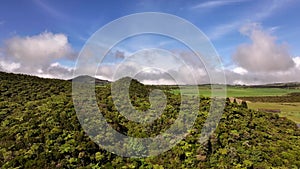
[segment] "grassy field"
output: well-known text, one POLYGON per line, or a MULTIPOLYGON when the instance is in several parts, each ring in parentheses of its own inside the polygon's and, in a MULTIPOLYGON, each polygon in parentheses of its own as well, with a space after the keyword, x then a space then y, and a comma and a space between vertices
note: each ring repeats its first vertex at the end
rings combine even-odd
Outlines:
MULTIPOLYGON (((260 87, 255 88, 238 86, 231 86, 227 87, 226 97, 234 98, 241 97, 257 97, 280 96, 284 96, 289 94, 290 93, 295 93, 300 92, 300 89, 276 88, 258 88, 260 87)), ((248 102, 248 107, 255 110, 262 109, 278 109, 282 112, 278 114, 283 117, 286 117, 291 120, 299 124, 300 124, 300 102, 283 103, 279 102, 267 103, 269 102, 248 102)), ((208 86, 199 86, 199 91, 200 95, 207 97, 211 97, 211 91, 210 86, 206 85, 208 86)), ((194 95, 198 93, 195 93, 191 86, 182 86, 182 90, 189 95, 194 95)), ((180 94, 180 90, 178 89, 173 89, 175 90, 171 90, 171 92, 176 94, 180 94)), ((221 92, 218 92, 218 89, 215 89, 217 95, 220 95, 221 92)))
MULTIPOLYGON (((226 88, 227 92, 227 97, 251 97, 270 96, 280 96, 285 95, 289 93, 300 92, 300 90, 299 89, 295 89, 275 88, 253 88, 237 86, 230 86, 226 88)), ((207 97, 210 97, 211 95, 211 91, 210 86, 199 86, 199 91, 200 95, 207 97)), ((198 94, 194 92, 193 87, 189 86, 182 86, 181 89, 184 93, 186 93, 190 95, 193 95, 198 94)), ((179 89, 175 89, 170 92, 177 94, 180 94, 180 90, 179 89)), ((221 92, 220 91, 220 89, 215 89, 215 92, 218 96, 221 92)))
POLYGON ((299 102, 295 103, 274 103, 256 102, 248 102, 248 107, 251 109, 257 110, 260 109, 277 109, 281 110, 281 113, 278 114, 281 115, 279 116, 286 117, 291 120, 299 124, 300 124, 300 104, 299 102))

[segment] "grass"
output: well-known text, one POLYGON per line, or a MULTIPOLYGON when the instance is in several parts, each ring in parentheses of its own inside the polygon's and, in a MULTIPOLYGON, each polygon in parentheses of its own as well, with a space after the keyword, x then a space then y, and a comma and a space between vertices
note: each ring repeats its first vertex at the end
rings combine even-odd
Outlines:
POLYGON ((252 109, 256 110, 259 109, 280 109, 281 111, 281 113, 279 115, 283 117, 286 117, 291 120, 299 124, 300 124, 300 102, 294 103, 275 103, 257 102, 249 102, 248 105, 249 108, 252 109))
MULTIPOLYGON (((270 96, 280 96, 285 95, 289 93, 300 92, 300 90, 298 89, 277 88, 253 88, 237 86, 230 86, 226 88, 227 91, 226 96, 229 97, 251 97, 270 96)), ((193 90, 194 87, 188 86, 182 86, 182 89, 175 89, 171 90, 171 92, 176 94, 180 94, 180 90, 181 91, 189 95, 194 95, 198 93, 193 90)), ((210 86, 199 86, 199 91, 200 95, 207 97, 211 97, 211 91, 210 86)), ((216 95, 220 95, 223 91, 219 89, 215 89, 215 93, 216 95)))
MULTIPOLYGON (((300 92, 300 90, 299 89, 277 88, 258 88, 260 87, 254 88, 238 86, 228 86, 227 88, 226 97, 234 97, 232 98, 241 97, 254 97, 277 96, 282 96, 286 95, 290 93, 300 92)), ((288 103, 278 103, 256 102, 248 102, 248 107, 255 110, 260 109, 280 109, 281 111, 280 116, 285 117, 299 124, 300 124, 300 102, 288 103)), ((207 97, 211 97, 211 90, 209 85, 205 86, 199 86, 199 91, 200 95, 207 97)), ((181 86, 183 92, 189 95, 194 95, 198 93, 193 90, 193 87, 189 86, 181 86)), ((174 89, 170 91, 175 94, 180 94, 180 89, 174 89)), ((215 89, 216 96, 221 94, 221 90, 219 89, 215 89)))

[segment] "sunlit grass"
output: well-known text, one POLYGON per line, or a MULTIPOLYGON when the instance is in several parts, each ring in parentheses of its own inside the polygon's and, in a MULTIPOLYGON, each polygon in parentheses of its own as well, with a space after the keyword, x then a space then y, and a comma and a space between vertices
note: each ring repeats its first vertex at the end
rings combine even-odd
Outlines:
MULTIPOLYGON (((300 92, 300 90, 299 89, 277 88, 253 88, 237 86, 228 86, 226 90, 226 96, 231 98, 242 97, 254 97, 277 96, 281 96, 289 94, 289 93, 300 92)), ((255 102, 248 102, 248 107, 255 110, 262 109, 278 109, 282 112, 278 114, 283 117, 286 117, 291 120, 297 123, 300 123, 300 102, 292 103, 277 103, 255 102)), ((190 86, 182 86, 180 92, 180 89, 174 89, 170 91, 175 94, 180 94, 181 91, 189 95, 195 95, 198 93, 190 86)), ((205 86, 200 86, 199 89, 199 94, 206 97, 211 97, 211 90, 209 85, 205 86)), ((222 90, 217 88, 215 90, 215 95, 221 95, 222 90)))
POLYGON ((299 102, 295 103, 274 103, 256 102, 249 102, 248 105, 249 108, 252 109, 256 110, 261 109, 280 109, 281 111, 282 112, 278 114, 281 115, 279 116, 286 117, 291 120, 297 123, 300 123, 300 104, 299 102))
MULTIPOLYGON (((300 90, 298 89, 278 88, 255 88, 236 86, 230 86, 226 88, 226 96, 229 97, 251 97, 270 96, 280 96, 295 92, 300 92, 300 90)), ((192 95, 196 95, 198 91, 195 91, 193 86, 182 86, 181 89, 174 89, 170 91, 175 94, 180 94, 180 92, 187 93, 185 94, 192 95)), ((199 86, 199 94, 206 97, 210 97, 211 95, 211 91, 212 91, 209 85, 205 86, 199 86)), ((214 89, 215 95, 221 95, 223 91, 222 89, 216 88, 214 89)))

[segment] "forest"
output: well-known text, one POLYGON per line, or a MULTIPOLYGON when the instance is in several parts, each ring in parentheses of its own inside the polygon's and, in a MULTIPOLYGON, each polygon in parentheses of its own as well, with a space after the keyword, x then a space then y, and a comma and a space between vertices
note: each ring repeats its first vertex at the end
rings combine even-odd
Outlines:
MULTIPOLYGON (((199 139, 205 121, 208 116, 212 98, 201 96, 198 115, 194 125, 185 138, 168 151, 156 156, 141 158, 125 158, 107 151, 96 144, 85 132, 79 122, 74 108, 72 96, 72 82, 64 80, 39 78, 34 76, 0 72, 0 88, 1 92, 0 101, 0 168, 94 168, 119 168, 126 169, 132 168, 153 169, 186 168, 255 168, 259 169, 270 168, 300 168, 300 130, 294 122, 275 113, 262 112, 248 108, 247 104, 234 102, 227 98, 224 111, 216 129, 206 142, 200 144, 199 139)), ((154 136, 162 132, 172 125, 178 114, 181 96, 167 90, 173 90, 176 86, 169 89, 167 86, 163 87, 167 98, 167 105, 159 119, 155 120, 152 124, 142 125, 128 120, 115 109, 111 95, 111 83, 105 82, 95 88, 98 107, 111 126, 117 131, 125 135, 139 137, 154 136)), ((136 80, 131 80, 129 94, 132 105, 138 110, 147 110, 150 106, 148 97, 150 91, 160 87, 144 85, 136 80)), ((122 79, 114 83, 122 83, 122 79)), ((137 145, 137 151, 141 151, 137 145)))

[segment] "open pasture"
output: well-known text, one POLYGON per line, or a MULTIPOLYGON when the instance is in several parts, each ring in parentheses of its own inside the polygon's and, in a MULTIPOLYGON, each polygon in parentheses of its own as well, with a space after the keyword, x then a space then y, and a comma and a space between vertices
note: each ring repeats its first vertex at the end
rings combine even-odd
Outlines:
MULTIPOLYGON (((233 86, 227 86, 226 89, 226 96, 229 97, 251 97, 270 96, 280 96, 285 95, 291 93, 300 92, 300 89, 291 88, 271 88, 255 87, 233 86)), ((190 95, 193 95, 198 94, 192 89, 195 87, 189 86, 181 86, 181 89, 172 89, 171 92, 176 94, 180 94, 181 91, 190 95)), ((210 97, 211 95, 211 89, 210 85, 202 85, 198 87, 199 91, 199 94, 206 97, 210 97)), ((220 88, 216 87, 214 89, 216 95, 218 95, 222 94, 222 90, 220 88)))
MULTIPOLYGON (((247 101, 249 108, 255 110, 261 109, 280 110, 279 116, 286 117, 291 120, 299 124, 300 124, 300 102, 295 102, 294 100, 300 100, 296 98, 291 99, 287 99, 289 97, 295 97, 295 95, 291 95, 291 93, 299 93, 300 89, 294 88, 276 88, 256 87, 234 86, 226 86, 226 97, 233 98, 237 98, 242 99, 247 101), (289 100, 292 100, 290 103, 289 100), (248 96, 249 100, 247 100, 248 96)), ((196 95, 197 93, 193 90, 191 86, 181 86, 181 89, 173 89, 170 91, 171 93, 180 94, 180 90, 190 95, 196 95)), ((211 97, 211 89, 210 85, 203 85, 198 87, 199 89, 199 95, 207 97, 211 97)), ((217 96, 222 94, 221 89, 215 88, 215 93, 217 96)), ((297 94, 296 97, 300 97, 297 94)))

